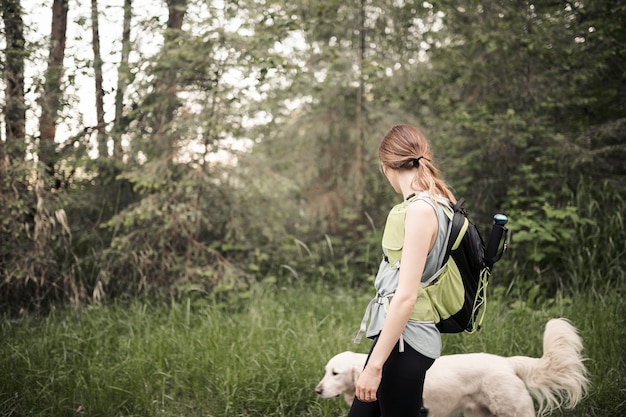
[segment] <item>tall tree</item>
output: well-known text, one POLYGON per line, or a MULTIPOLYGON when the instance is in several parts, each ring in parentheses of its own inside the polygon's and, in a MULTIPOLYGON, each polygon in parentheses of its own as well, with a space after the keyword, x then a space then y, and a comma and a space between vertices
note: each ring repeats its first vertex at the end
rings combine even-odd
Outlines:
MULTIPOLYGON (((0 219, 0 288, 0 294, 9 293, 7 287, 15 284, 17 280, 12 280, 10 269, 22 253, 15 248, 22 246, 26 240, 24 234, 24 221, 30 213, 29 200, 32 196, 28 191, 28 180, 24 169, 25 145, 25 115, 24 82, 25 43, 22 10, 19 0, 1 0, 0 4, 6 40, 6 47, 4 52, 5 64, 3 71, 5 86, 5 101, 2 113, 5 125, 4 140, 0 139, 0 219)), ((4 304, 9 297, 0 296, 0 303, 4 304)))
POLYGON ((163 156, 167 159, 172 160, 176 157, 176 136, 171 133, 171 124, 176 110, 181 104, 177 94, 179 88, 177 79, 178 69, 171 60, 176 54, 183 36, 182 26, 187 6, 187 0, 167 0, 168 12, 167 26, 164 35, 164 44, 159 57, 153 69, 152 91, 145 99, 142 106, 150 112, 151 141, 148 157, 159 157, 163 156))
POLYGON ((568 81, 563 91, 565 99, 561 106, 554 105, 553 115, 564 127, 568 127, 572 135, 577 135, 575 158, 570 168, 574 172, 583 172, 598 183, 607 180, 625 196, 626 193, 626 105, 626 2, 617 0, 599 2, 593 1, 572 3, 571 7, 575 17, 573 39, 566 58, 562 65, 569 71, 563 71, 563 78, 568 81))
POLYGON ((457 192, 467 196, 481 212, 474 216, 487 222, 492 212, 503 209, 511 198, 509 191, 525 189, 525 193, 533 194, 537 192, 559 196, 563 190, 558 180, 558 153, 565 150, 550 118, 553 113, 547 109, 558 103, 556 92, 563 89, 567 77, 560 65, 567 57, 562 51, 575 47, 571 28, 572 12, 563 3, 537 4, 525 2, 497 2, 489 7, 477 0, 468 2, 461 7, 455 2, 437 2, 434 7, 441 20, 440 29, 428 32, 428 62, 407 70, 405 79, 400 73, 398 88, 405 91, 407 108, 428 108, 425 120, 445 154, 448 169, 444 170, 452 179, 457 192), (528 188, 527 170, 537 170, 534 175, 541 175, 541 181, 533 181, 534 187, 528 188))
POLYGON ((97 123, 96 127, 99 156, 102 160, 108 156, 107 137, 104 115, 104 106, 103 101, 104 97, 102 60, 100 50, 100 42, 98 16, 98 0, 91 0, 91 7, 92 35, 92 44, 94 60, 95 90, 96 115, 97 123))
POLYGON ((311 218, 318 217, 320 224, 315 228, 319 233, 339 231, 337 226, 350 228, 356 218, 364 219, 364 212, 371 215, 373 207, 381 205, 376 193, 383 188, 375 164, 377 143, 387 129, 394 123, 410 120, 410 113, 397 105, 398 97, 391 101, 388 95, 377 97, 376 93, 385 89, 390 80, 388 73, 405 62, 412 52, 416 60, 420 42, 419 25, 425 24, 428 11, 417 1, 396 2, 392 1, 374 2, 363 0, 342 1, 334 0, 314 1, 303 0, 286 4, 272 5, 276 16, 282 5, 288 17, 297 16, 298 20, 283 24, 304 35, 305 56, 294 56, 295 66, 301 69, 291 80, 291 99, 304 103, 291 119, 278 119, 283 125, 273 126, 272 140, 264 144, 279 166, 287 170, 291 168, 282 161, 302 161, 294 165, 297 175, 290 175, 302 186, 305 204, 311 218), (315 156, 317 164, 308 164, 311 153, 315 156))
POLYGON ((130 38, 132 13, 132 0, 124 0, 124 7, 122 37, 122 45, 120 63, 118 68, 117 85, 115 97, 115 116, 114 125, 112 130, 113 142, 113 156, 117 159, 121 159, 122 153, 121 138, 125 123, 123 122, 124 110, 124 92, 130 81, 131 74, 129 70, 129 57, 131 49, 131 42, 130 38))
POLYGON ((39 148, 39 159, 46 167, 47 173, 54 176, 55 152, 55 147, 54 143, 56 132, 58 112, 61 107, 62 88, 61 84, 63 72, 63 62, 65 55, 66 38, 68 7, 68 0, 54 0, 52 6, 52 18, 49 55, 43 88, 40 92, 40 98, 41 114, 39 120, 40 139, 39 148))
POLYGON ((19 0, 2 0, 0 4, 5 30, 6 44, 5 55, 6 63, 4 72, 5 86, 5 106, 3 111, 5 126, 5 141, 0 141, 0 175, 5 171, 5 165, 22 160, 25 155, 25 133, 26 111, 24 91, 24 72, 25 50, 24 27, 21 8, 19 0))
POLYGON ((361 0, 359 7, 358 29, 359 33, 357 54, 358 70, 358 86, 356 106, 356 119, 358 134, 356 138, 354 162, 355 193, 355 203, 357 211, 360 214, 363 199, 364 183, 363 176, 364 163, 363 149, 365 142, 365 126, 367 117, 365 103, 365 78, 366 30, 366 0, 361 0))
MULTIPOLYGON (((140 99, 126 116, 133 119, 128 134, 136 163, 127 164, 121 177, 132 183, 141 201, 126 208, 107 223, 116 233, 105 260, 107 276, 117 276, 132 265, 132 273, 121 280, 105 285, 109 292, 132 284, 133 291, 155 288, 175 291, 198 286, 207 292, 235 290, 245 283, 238 269, 249 264, 260 269, 259 261, 268 262, 283 254, 258 255, 259 249, 270 242, 284 241, 286 237, 286 208, 298 210, 294 203, 285 203, 285 195, 293 190, 291 179, 273 173, 263 158, 250 157, 231 149, 233 142, 245 136, 244 123, 264 113, 252 103, 258 94, 271 94, 271 87, 284 81, 288 70, 282 65, 285 61, 272 48, 286 36, 286 28, 271 9, 264 9, 260 15, 244 8, 247 2, 226 2, 220 7, 210 8, 207 13, 185 15, 185 25, 191 29, 182 31, 180 4, 172 2, 162 48, 145 67, 149 73, 147 77, 137 78, 140 99), (260 18, 267 22, 257 31, 255 24, 260 18), (240 73, 244 79, 240 83, 235 79, 240 73), (280 76, 273 77, 274 71, 282 71, 280 76), (260 213, 260 207, 272 208, 260 213)), ((190 4, 205 7, 202 0, 190 4)))
POLYGON ((433 123, 429 123, 450 156, 448 174, 454 176, 457 189, 471 198, 475 205, 486 209, 485 217, 491 212, 524 201, 537 207, 548 201, 557 205, 564 203, 563 192, 575 187, 581 175, 601 181, 607 172, 623 172, 624 149, 618 145, 624 123, 624 47, 624 5, 619 1, 530 3, 523 1, 497 2, 486 8, 483 1, 467 1, 461 8, 454 0, 433 3, 441 18, 440 30, 429 32, 429 63, 397 77, 397 89, 408 93, 407 107, 418 109, 427 107, 433 123))

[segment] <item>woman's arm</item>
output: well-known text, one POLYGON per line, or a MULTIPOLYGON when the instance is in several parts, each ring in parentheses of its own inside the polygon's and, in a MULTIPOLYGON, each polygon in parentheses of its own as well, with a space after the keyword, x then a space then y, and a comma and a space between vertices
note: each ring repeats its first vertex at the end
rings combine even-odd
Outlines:
POLYGON ((365 368, 357 382, 356 389, 356 395, 359 400, 367 402, 376 401, 376 394, 382 374, 382 367, 399 339, 407 323, 417 298, 418 293, 427 255, 434 244, 438 228, 436 213, 430 205, 420 200, 407 207, 405 223, 405 234, 400 264, 399 281, 397 289, 390 304, 381 333, 365 368))

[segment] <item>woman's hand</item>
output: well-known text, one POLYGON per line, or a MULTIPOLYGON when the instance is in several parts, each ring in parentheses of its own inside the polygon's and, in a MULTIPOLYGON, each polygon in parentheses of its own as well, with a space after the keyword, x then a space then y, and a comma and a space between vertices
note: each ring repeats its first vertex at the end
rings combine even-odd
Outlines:
POLYGON ((382 370, 375 370, 368 366, 366 366, 357 381, 356 388, 356 397, 363 402, 372 402, 377 400, 377 395, 376 395, 382 376, 382 370))

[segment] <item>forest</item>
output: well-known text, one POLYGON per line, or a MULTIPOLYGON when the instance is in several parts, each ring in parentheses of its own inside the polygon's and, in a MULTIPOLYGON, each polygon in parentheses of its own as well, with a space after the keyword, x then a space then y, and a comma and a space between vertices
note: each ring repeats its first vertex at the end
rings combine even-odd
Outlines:
MULTIPOLYGON (((626 188, 626 4, 622 0, 537 1, 289 0, 109 0, 73 1, 1 0, 0 76, 0 310, 6 320, 53 314, 58 308, 77 310, 163 300, 173 303, 197 302, 235 309, 255 299, 259 285, 314 291, 371 291, 380 255, 381 230, 390 207, 400 201, 379 170, 377 147, 385 132, 394 124, 412 124, 424 132, 434 149, 435 161, 456 196, 465 198, 470 219, 487 235, 495 213, 507 214, 510 237, 507 251, 495 269, 490 288, 509 304, 525 301, 532 307, 561 298, 598 297, 588 305, 602 306, 602 297, 612 295, 619 320, 616 341, 625 340, 623 295, 626 288, 626 233, 623 210, 626 188)), ((617 367, 620 390, 614 403, 625 406, 623 357, 617 367)))
POLYGON ((432 142, 439 167, 459 198, 464 196, 472 221, 487 228, 495 212, 510 216, 511 242, 502 283, 526 291, 538 284, 545 291, 590 289, 596 275, 606 282, 623 283, 625 239, 622 214, 626 152, 625 7, 621 2, 496 2, 485 8, 479 0, 460 7, 454 2, 297 2, 213 2, 172 0, 160 5, 162 12, 139 20, 130 0, 122 4, 92 4, 84 16, 70 11, 79 5, 61 0, 52 2, 50 32, 37 43, 27 42, 34 27, 23 24, 27 13, 17 1, 3 1, 4 23, 2 177, 0 298, 5 309, 33 308, 58 303, 96 303, 154 292, 172 294, 197 291, 208 296, 227 297, 241 293, 254 281, 327 280, 360 286, 376 264, 377 238, 388 209, 398 200, 377 168, 377 143, 389 127, 400 122, 419 126, 432 142), (117 49, 104 56, 99 47, 99 17, 114 10, 123 17, 105 26, 117 49), (92 82, 94 109, 77 104, 76 83, 81 74, 92 82), (598 232, 604 235, 602 251, 590 246, 598 232), (78 24, 76 39, 66 39, 67 27, 78 24), (93 123, 85 123, 86 114, 96 115, 93 123), (141 47, 150 39, 157 47, 141 47))

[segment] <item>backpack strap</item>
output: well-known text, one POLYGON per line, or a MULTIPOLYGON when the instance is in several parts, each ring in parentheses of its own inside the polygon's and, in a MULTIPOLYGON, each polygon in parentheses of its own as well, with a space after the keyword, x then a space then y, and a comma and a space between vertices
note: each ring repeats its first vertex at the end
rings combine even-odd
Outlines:
POLYGON ((467 228, 467 223, 466 213, 463 205, 465 201, 465 198, 460 198, 454 205, 450 205, 449 209, 451 210, 449 236, 447 241, 445 255, 440 264, 443 266, 447 261, 453 248, 454 248, 462 231, 467 228))

